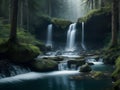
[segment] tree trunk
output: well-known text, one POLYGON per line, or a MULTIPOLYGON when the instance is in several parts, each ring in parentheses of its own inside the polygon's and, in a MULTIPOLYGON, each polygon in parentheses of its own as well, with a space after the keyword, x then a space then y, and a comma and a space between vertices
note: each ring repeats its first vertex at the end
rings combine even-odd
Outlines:
POLYGON ((48 0, 48 13, 50 17, 51 15, 51 0, 48 0))
POLYGON ((28 0, 26 0, 26 9, 27 15, 26 13, 27 17, 27 29, 29 32, 29 18, 30 20, 29 15, 29 5, 28 0))
POLYGON ((112 34, 111 47, 116 47, 114 46, 118 45, 118 38, 119 24, 119 0, 113 0, 112 5, 112 34))
POLYGON ((23 1, 21 1, 21 2, 20 6, 21 4, 20 13, 20 26, 22 29, 23 25, 23 1))
POLYGON ((9 41, 15 43, 17 42, 17 22, 18 8, 18 0, 13 0, 12 14, 11 25, 10 31, 11 29, 9 41))
POLYGON ((11 22, 11 18, 12 8, 11 10, 12 4, 12 0, 9 0, 9 23, 11 22))

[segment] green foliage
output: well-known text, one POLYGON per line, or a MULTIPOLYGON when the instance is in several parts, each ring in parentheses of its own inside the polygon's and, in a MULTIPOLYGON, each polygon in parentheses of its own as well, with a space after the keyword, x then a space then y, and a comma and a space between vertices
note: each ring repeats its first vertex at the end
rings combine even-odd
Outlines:
POLYGON ((120 54, 120 47, 118 46, 119 47, 111 48, 107 48, 103 51, 103 55, 102 56, 105 63, 114 64, 116 59, 117 59, 120 54))
POLYGON ((51 24, 51 18, 50 17, 46 15, 41 15, 43 16, 39 15, 38 14, 38 18, 35 19, 37 19, 34 23, 35 26, 43 26, 41 27, 48 25, 50 22, 51 24))
POLYGON ((112 8, 106 7, 103 8, 90 10, 86 15, 87 16, 82 17, 84 18, 80 18, 79 17, 78 22, 85 22, 94 16, 101 15, 101 14, 110 13, 111 9, 112 8))
POLYGON ((5 56, 5 58, 17 63, 26 63, 31 61, 35 59, 33 58, 35 58, 41 53, 38 47, 34 46, 35 45, 43 46, 43 43, 39 42, 41 41, 36 40, 34 36, 22 28, 17 28, 17 34, 18 42, 20 43, 14 44, 10 42, 8 42, 9 37, 10 33, 10 24, 4 24, 2 20, 3 20, 1 17, 0 24, 0 56, 5 56), (25 44, 26 43, 28 44, 25 44))
POLYGON ((119 77, 120 75, 120 55, 116 60, 115 68, 116 66, 116 68, 112 74, 113 77, 119 77))
MULTIPOLYGON (((43 43, 37 40, 31 33, 27 32, 25 32, 27 31, 22 28, 18 28, 17 32, 17 36, 18 40, 20 43, 24 43, 36 45, 36 43, 39 43, 40 46, 40 44, 43 45, 43 43)), ((0 29, 0 38, 3 40, 8 40, 10 32, 10 24, 2 24, 1 22, 0 29)))
POLYGON ((115 69, 113 73, 112 72, 112 77, 116 80, 114 84, 115 89, 116 88, 120 87, 120 55, 116 60, 115 69))
POLYGON ((72 22, 67 20, 55 18, 54 19, 53 17, 52 22, 55 26, 60 27, 63 29, 64 29, 69 26, 72 22))
POLYGON ((114 83, 114 87, 116 87, 120 86, 120 79, 118 80, 114 83))

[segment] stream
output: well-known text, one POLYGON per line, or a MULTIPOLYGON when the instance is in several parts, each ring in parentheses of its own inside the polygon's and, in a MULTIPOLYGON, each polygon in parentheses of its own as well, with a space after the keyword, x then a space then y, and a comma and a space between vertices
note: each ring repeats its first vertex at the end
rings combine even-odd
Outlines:
MULTIPOLYGON (((45 72, 41 73, 33 72, 28 73, 15 76, 6 78, 0 79, 0 90, 104 90, 112 86, 112 82, 111 78, 106 78, 98 80, 93 79, 85 78, 81 80, 76 80, 70 79, 70 77, 75 75, 79 75, 82 73, 78 71, 80 70, 75 70, 73 65, 72 67, 74 68, 70 69, 67 69, 66 64, 65 62, 62 62, 62 65, 60 62, 59 66, 60 70, 59 71, 45 72)), ((106 65, 104 65, 101 61, 99 62, 94 62, 95 64, 91 66, 93 70, 107 72, 111 72, 113 68, 112 66, 106 65)), ((94 60, 92 61, 91 59, 92 63, 94 60)))

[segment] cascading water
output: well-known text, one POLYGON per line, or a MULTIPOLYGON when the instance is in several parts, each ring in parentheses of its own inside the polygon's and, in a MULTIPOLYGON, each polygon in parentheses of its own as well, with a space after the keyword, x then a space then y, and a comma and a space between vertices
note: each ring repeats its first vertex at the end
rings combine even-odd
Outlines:
POLYGON ((75 64, 71 64, 69 69, 67 61, 61 61, 58 66, 58 70, 60 71, 67 70, 76 70, 76 65, 75 64))
POLYGON ((76 28, 76 23, 74 23, 70 25, 67 33, 67 38, 66 51, 74 51, 76 49, 75 42, 76 28))
POLYGON ((86 50, 86 48, 84 42, 84 22, 82 22, 82 36, 81 45, 84 50, 86 50))
POLYGON ((68 70, 67 62, 65 60, 64 62, 60 62, 58 66, 58 68, 60 71, 64 70, 68 70))
POLYGON ((51 24, 49 24, 47 30, 47 39, 46 46, 52 47, 52 29, 53 25, 51 24))

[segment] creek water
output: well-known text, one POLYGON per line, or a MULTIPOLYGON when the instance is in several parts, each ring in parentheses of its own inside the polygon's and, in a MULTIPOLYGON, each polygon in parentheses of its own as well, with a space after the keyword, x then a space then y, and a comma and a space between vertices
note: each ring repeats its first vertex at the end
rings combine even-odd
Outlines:
MULTIPOLYGON (((64 68, 66 63, 64 62, 63 61, 63 65, 64 67, 59 69, 61 70, 60 71, 44 72, 42 73, 32 72, 25 74, 23 74, 12 77, 0 79, 0 90, 105 90, 107 88, 112 86, 112 82, 111 78, 105 78, 98 80, 93 79, 85 78, 81 80, 73 80, 69 78, 74 75, 78 75, 81 73, 77 70, 71 69, 72 70, 66 69, 64 69, 64 68)), ((111 72, 112 68, 112 66, 105 65, 102 63, 95 63, 92 67, 93 70, 97 70, 105 72, 111 72)), ((60 66, 61 67, 62 67, 62 65, 60 66)), ((73 67, 74 69, 74 66, 73 67)))

